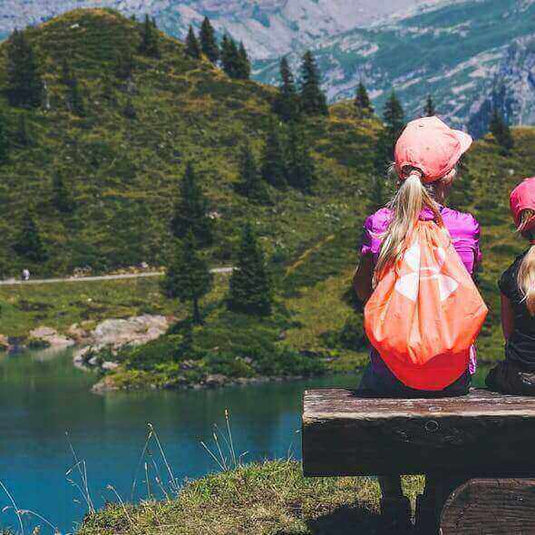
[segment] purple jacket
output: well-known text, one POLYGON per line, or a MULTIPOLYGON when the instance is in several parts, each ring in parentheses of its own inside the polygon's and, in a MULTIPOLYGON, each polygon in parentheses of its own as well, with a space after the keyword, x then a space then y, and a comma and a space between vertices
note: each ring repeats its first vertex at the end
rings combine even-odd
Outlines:
MULTIPOLYGON (((473 275, 481 261, 481 252, 479 243, 480 231, 480 226, 476 219, 469 213, 464 213, 445 207, 441 207, 441 213, 445 227, 448 229, 454 246, 468 272, 473 275)), ((392 214, 391 210, 387 208, 382 208, 367 218, 364 225, 361 251, 362 255, 372 255, 374 262, 377 262, 382 241, 381 236, 387 230, 392 214)), ((373 370, 378 373, 385 367, 377 352, 373 351, 371 355, 373 370)), ((424 209, 419 218, 423 220, 432 220, 434 216, 430 209, 424 209)), ((470 364, 470 372, 474 374, 476 367, 476 357, 474 349, 470 364)))

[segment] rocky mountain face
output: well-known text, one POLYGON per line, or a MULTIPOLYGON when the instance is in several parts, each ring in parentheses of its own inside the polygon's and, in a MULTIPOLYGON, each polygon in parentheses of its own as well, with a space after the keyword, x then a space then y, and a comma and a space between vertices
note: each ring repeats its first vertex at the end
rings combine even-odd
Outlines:
POLYGON ((254 59, 267 59, 276 57, 313 44, 320 40, 398 13, 424 5, 435 4, 445 0, 390 0, 386 1, 366 0, 6 0, 0 3, 0 35, 6 35, 16 27, 22 28, 29 24, 37 23, 64 12, 81 7, 112 7, 127 15, 143 16, 146 12, 154 16, 162 29, 176 37, 184 37, 190 22, 198 26, 205 15, 210 16, 219 32, 230 32, 236 39, 243 40, 254 59))
MULTIPOLYGON (((379 108, 393 88, 402 100, 409 118, 420 115, 427 95, 432 95, 440 113, 460 126, 469 123, 472 131, 477 135, 485 131, 490 110, 495 105, 499 106, 513 124, 533 124, 535 104, 533 57, 535 34, 535 0, 469 0, 460 2, 446 3, 413 15, 367 28, 358 28, 324 40, 316 46, 315 52, 325 77, 324 82, 330 101, 352 97, 359 80, 363 80, 370 90, 375 103, 379 108)), ((259 79, 273 83, 277 81, 277 65, 273 62, 264 62, 256 73, 259 79)), ((297 53, 292 59, 296 67, 299 59, 297 53)))
POLYGON ((535 34, 514 41, 508 48, 505 56, 496 68, 496 73, 493 79, 489 81, 489 86, 486 91, 487 97, 483 102, 477 101, 469 121, 469 129, 474 135, 478 136, 486 132, 493 109, 498 108, 506 119, 512 124, 535 125, 535 34))

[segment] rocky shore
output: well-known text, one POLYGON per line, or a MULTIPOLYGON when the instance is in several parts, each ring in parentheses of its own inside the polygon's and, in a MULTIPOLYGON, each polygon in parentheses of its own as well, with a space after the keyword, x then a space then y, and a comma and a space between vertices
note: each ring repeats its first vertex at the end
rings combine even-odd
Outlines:
POLYGON ((167 384, 150 383, 141 387, 128 387, 120 386, 114 379, 113 375, 106 375, 92 387, 93 393, 102 394, 109 392, 140 390, 147 387, 151 390, 196 390, 211 389, 232 386, 241 386, 256 385, 268 383, 278 383, 301 380, 305 378, 302 376, 267 376, 245 377, 232 378, 221 374, 210 374, 197 383, 181 382, 175 382, 167 384))

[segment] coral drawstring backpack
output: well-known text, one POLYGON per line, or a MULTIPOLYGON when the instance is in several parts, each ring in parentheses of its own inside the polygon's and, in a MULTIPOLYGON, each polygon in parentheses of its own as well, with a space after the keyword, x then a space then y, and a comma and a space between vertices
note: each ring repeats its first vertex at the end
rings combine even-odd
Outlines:
POLYGON ((365 308, 365 328, 368 338, 392 373, 407 386, 415 389, 435 391, 442 390, 457 380, 468 368, 471 347, 480 331, 488 310, 472 279, 454 248, 447 230, 432 221, 419 220, 407 241, 405 252, 399 261, 384 272, 365 308))

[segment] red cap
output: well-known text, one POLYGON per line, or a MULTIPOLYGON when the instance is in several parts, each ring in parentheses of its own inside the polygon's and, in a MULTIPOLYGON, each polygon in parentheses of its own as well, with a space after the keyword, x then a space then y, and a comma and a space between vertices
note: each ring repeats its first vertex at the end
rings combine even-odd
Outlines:
MULTIPOLYGON (((535 210, 535 177, 524 179, 511 193, 510 198, 510 206, 512 215, 516 226, 520 226, 520 219, 522 211, 528 209, 535 210)), ((524 231, 531 230, 535 225, 535 218, 533 218, 527 228, 523 229, 524 231)))
POLYGON ((395 152, 395 166, 399 176, 402 176, 403 167, 410 166, 419 169, 423 175, 422 180, 427 183, 435 181, 447 175, 455 166, 463 154, 468 150, 472 143, 471 136, 461 131, 452 129, 437 117, 433 116, 419 119, 409 122, 396 143, 395 152))

